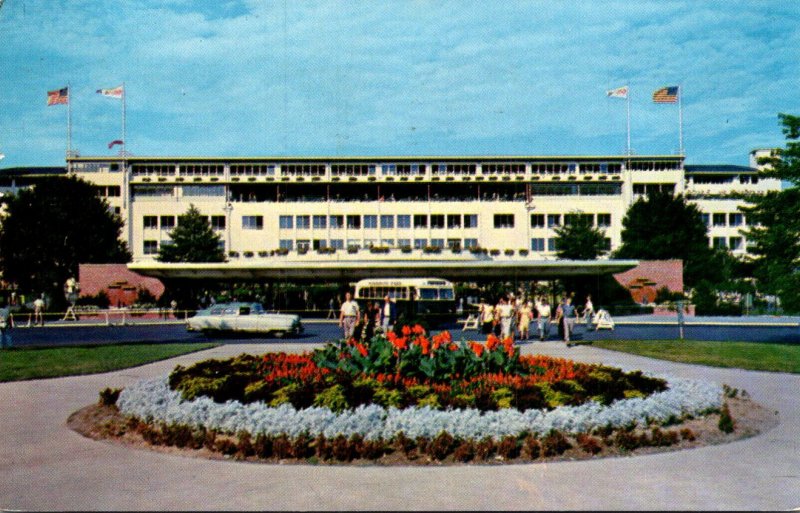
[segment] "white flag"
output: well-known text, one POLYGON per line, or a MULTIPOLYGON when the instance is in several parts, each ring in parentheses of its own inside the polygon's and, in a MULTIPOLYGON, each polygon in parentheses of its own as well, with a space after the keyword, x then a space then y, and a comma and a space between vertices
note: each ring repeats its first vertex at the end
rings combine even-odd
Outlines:
POLYGON ((607 96, 615 98, 628 98, 629 87, 627 85, 620 87, 607 91, 607 96))

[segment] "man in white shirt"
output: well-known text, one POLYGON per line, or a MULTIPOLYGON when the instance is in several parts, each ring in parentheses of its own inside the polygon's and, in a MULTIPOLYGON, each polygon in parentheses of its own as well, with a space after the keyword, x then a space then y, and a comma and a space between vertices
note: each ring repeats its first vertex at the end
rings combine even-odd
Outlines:
POLYGON ((511 336, 511 323, 513 312, 513 306, 507 302, 505 298, 501 297, 498 304, 495 308, 495 311, 501 326, 501 338, 505 339, 511 336))
POLYGON ((352 299, 350 292, 346 292, 344 301, 341 306, 339 324, 343 329, 344 338, 348 340, 352 337, 360 312, 358 304, 354 301, 352 299))
POLYGON ((540 338, 540 341, 545 341, 549 336, 550 326, 551 308, 546 298, 542 298, 540 302, 537 303, 536 308, 538 315, 538 326, 540 338))

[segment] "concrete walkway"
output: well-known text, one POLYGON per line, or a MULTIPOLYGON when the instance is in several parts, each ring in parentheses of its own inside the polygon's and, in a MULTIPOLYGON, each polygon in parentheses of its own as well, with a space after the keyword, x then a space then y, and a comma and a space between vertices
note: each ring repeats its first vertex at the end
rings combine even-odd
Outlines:
MULTIPOLYGON (((759 436, 725 445, 653 455, 557 463, 492 466, 414 467, 271 465, 197 459, 126 448, 84 438, 67 428, 64 422, 73 411, 96 401, 100 388, 125 386, 139 379, 167 374, 176 364, 265 350, 263 345, 221 346, 207 351, 108 374, 0 384, 0 508, 20 510, 341 510, 628 509, 632 510, 677 509, 791 509, 800 507, 800 376, 713 368, 664 362, 584 346, 568 349, 556 342, 523 346, 525 350, 687 377, 711 380, 747 390, 755 401, 779 413, 779 426, 759 436)), ((271 345, 270 350, 309 350, 307 343, 271 345)))

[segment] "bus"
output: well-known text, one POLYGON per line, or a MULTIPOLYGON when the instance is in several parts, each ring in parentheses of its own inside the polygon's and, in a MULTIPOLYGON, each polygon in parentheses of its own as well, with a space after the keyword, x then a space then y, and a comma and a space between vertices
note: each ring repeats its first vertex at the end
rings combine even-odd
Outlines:
POLYGON ((373 304, 377 302, 383 306, 385 296, 389 296, 397 305, 398 322, 420 320, 427 322, 431 326, 435 326, 456 321, 456 305, 454 287, 452 283, 444 279, 432 278, 383 278, 381 279, 363 279, 356 283, 355 290, 355 299, 363 310, 367 304, 373 304))

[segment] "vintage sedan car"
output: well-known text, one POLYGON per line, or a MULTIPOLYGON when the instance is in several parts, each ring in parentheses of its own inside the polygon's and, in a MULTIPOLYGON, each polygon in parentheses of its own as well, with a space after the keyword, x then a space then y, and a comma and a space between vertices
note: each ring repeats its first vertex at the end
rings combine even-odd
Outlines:
POLYGON ((269 313, 265 311, 260 303, 233 302, 217 304, 209 308, 198 311, 196 315, 187 320, 187 330, 203 332, 208 335, 213 334, 244 333, 272 335, 280 338, 287 335, 296 336, 304 332, 300 316, 292 314, 269 313))

